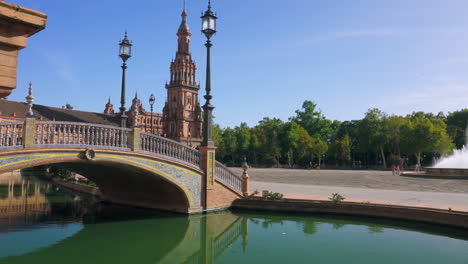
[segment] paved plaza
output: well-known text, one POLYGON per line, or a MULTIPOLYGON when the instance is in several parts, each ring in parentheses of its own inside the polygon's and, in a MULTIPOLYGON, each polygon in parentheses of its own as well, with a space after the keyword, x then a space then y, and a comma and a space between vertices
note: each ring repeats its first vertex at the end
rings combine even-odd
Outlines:
MULTIPOLYGON (((328 200, 332 193, 340 193, 346 197, 346 201, 363 202, 437 208, 468 211, 468 180, 418 178, 392 175, 390 171, 366 171, 334 170, 302 170, 280 169, 249 169, 249 174, 251 181, 250 190, 266 190, 283 193, 288 198, 323 200, 328 200)), ((234 172, 241 174, 241 169, 235 167, 234 172)))

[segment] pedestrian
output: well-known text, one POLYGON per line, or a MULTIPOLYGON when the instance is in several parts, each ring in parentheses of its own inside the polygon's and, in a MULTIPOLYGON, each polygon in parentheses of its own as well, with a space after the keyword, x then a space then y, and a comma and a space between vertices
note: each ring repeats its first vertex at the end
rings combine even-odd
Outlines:
POLYGON ((391 167, 393 177, 394 176, 396 172, 396 168, 395 164, 392 164, 391 167))
POLYGON ((396 169, 396 173, 399 177, 401 172, 400 170, 400 167, 401 166, 397 165, 396 169))
POLYGON ((416 165, 416 172, 420 172, 421 170, 421 166, 418 162, 416 165))

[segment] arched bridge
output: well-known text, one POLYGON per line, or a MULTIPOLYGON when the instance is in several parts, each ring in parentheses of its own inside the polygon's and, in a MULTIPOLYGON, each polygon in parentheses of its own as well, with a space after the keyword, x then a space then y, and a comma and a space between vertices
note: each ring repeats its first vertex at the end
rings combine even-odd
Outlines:
POLYGON ((124 204, 169 210, 188 213, 227 207, 244 192, 248 183, 239 175, 235 175, 220 163, 212 161, 212 166, 206 165, 214 156, 169 139, 151 134, 141 132, 137 126, 131 129, 85 123, 46 121, 36 121, 32 118, 27 118, 25 122, 0 122, 0 173, 43 165, 54 164, 71 170, 88 178, 97 184, 105 200, 124 204))

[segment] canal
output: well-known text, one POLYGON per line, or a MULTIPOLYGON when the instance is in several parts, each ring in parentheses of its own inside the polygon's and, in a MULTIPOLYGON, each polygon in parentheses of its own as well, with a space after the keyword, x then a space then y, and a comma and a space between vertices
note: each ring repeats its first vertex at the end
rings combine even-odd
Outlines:
POLYGON ((468 263, 468 231, 410 222, 404 222, 367 218, 340 217, 327 215, 278 214, 229 211, 214 214, 186 216, 103 203, 96 199, 72 193, 39 178, 35 175, 13 173, 0 175, 0 263, 45 263, 50 264, 61 263, 127 263, 311 263, 426 263, 468 263))

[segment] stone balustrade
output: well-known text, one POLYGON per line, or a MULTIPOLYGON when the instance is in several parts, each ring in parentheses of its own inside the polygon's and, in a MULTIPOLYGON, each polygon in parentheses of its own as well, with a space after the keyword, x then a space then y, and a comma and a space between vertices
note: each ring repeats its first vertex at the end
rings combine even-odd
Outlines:
POLYGON ((178 142, 162 137, 153 134, 141 132, 140 136, 141 140, 141 150, 149 153, 159 155, 172 157, 178 160, 191 164, 196 165, 200 165, 200 152, 193 148, 183 145, 178 142))
POLYGON ((239 192, 240 193, 242 193, 243 187, 242 189, 244 183, 242 177, 238 175, 235 174, 221 163, 220 162, 216 162, 215 171, 216 179, 225 185, 239 192))
POLYGON ((21 148, 23 145, 23 139, 22 141, 23 133, 23 122, 4 122, 0 123, 0 149, 10 149, 21 148))
MULTIPOLYGON (((198 169, 202 169, 201 165, 202 155, 200 151, 172 140, 159 136, 142 132, 138 126, 131 129, 95 124, 72 122, 50 121, 35 121, 34 118, 28 118, 23 122, 0 122, 0 150, 7 150, 25 148, 59 148, 68 147, 83 148, 112 149, 139 152, 145 153, 187 164, 198 169)), ((239 194, 243 195, 243 186, 247 186, 247 182, 239 175, 235 174, 219 162, 216 162, 215 169, 215 177, 218 181, 239 194)))
POLYGON ((36 147, 76 146, 91 147, 102 147, 120 149, 129 149, 129 137, 131 129, 85 123, 67 122, 44 121, 40 121, 35 124, 34 143, 36 147))

